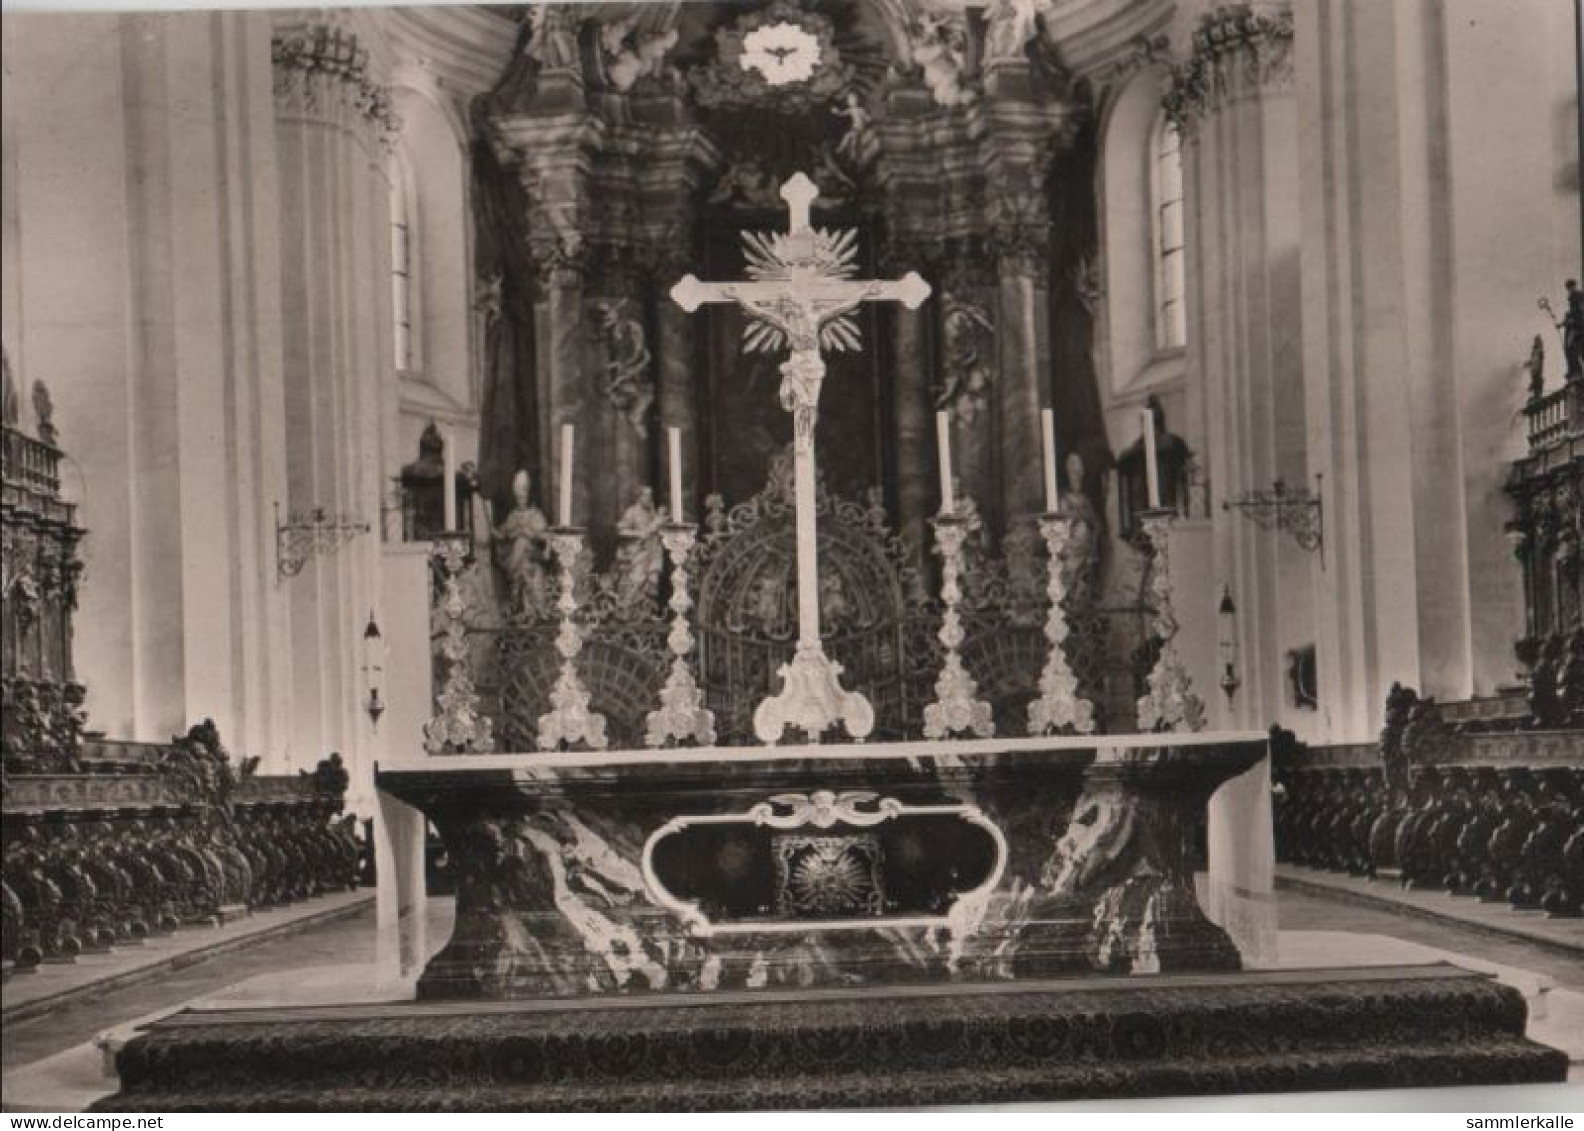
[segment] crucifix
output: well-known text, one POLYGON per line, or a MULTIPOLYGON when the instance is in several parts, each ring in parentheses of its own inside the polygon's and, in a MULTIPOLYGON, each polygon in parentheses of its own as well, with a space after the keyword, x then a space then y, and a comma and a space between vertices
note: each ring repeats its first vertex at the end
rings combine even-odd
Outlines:
POLYGON ((798 172, 779 191, 789 208, 789 230, 784 233, 743 233, 749 281, 705 283, 688 273, 671 290, 671 298, 690 314, 706 303, 738 303, 750 318, 743 337, 748 352, 786 350, 790 356, 781 365, 780 404, 794 419, 795 518, 799 637, 793 660, 780 668, 781 690, 760 703, 754 714, 755 733, 762 742, 777 743, 788 728, 800 729, 813 741, 839 722, 853 739, 864 739, 873 729, 874 711, 863 695, 841 688, 841 666, 825 655, 821 641, 815 508, 814 437, 820 393, 826 369, 821 350, 859 349, 860 339, 854 312, 863 302, 894 301, 916 310, 931 293, 929 285, 914 271, 897 280, 857 280, 857 231, 829 231, 812 227, 809 213, 819 190, 807 176, 798 172))

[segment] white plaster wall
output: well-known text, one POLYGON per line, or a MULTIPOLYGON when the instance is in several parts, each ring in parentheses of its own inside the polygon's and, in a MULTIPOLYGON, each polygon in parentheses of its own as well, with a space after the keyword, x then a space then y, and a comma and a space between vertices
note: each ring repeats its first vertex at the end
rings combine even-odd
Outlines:
POLYGON ((1576 260, 1576 145, 1557 125, 1577 99, 1571 56, 1572 12, 1568 0, 1422 0, 1385 5, 1359 0, 1318 0, 1295 6, 1299 76, 1307 432, 1316 467, 1327 472, 1328 575, 1318 581, 1322 696, 1333 738, 1364 738, 1375 731, 1386 688, 1397 679, 1445 699, 1490 694, 1513 677, 1511 645, 1521 628, 1521 582, 1499 536, 1508 511, 1498 489, 1508 460, 1521 449, 1519 364, 1538 325, 1534 296, 1559 291, 1560 278, 1576 260))

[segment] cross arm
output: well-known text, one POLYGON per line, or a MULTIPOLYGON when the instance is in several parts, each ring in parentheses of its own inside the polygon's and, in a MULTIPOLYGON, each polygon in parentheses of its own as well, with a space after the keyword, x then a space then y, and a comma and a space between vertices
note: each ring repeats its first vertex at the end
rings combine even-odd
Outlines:
POLYGON ((848 307, 866 301, 898 301, 909 309, 917 309, 931 294, 931 286, 916 272, 910 272, 898 280, 865 280, 821 279, 705 283, 690 273, 673 286, 670 293, 673 300, 690 314, 706 303, 737 303, 747 305, 770 305, 791 299, 795 303, 806 303, 811 307, 848 307))

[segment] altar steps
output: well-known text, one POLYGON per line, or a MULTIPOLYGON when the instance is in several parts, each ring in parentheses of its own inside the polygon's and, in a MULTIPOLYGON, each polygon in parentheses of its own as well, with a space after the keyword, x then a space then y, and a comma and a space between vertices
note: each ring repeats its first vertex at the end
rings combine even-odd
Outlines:
POLYGON ((99 1102, 97 1110, 746 1110, 900 1106, 1355 1088, 1551 1082, 1566 1078, 1566 1055, 1523 1038, 1525 1007, 1517 991, 1447 964, 1362 969, 1078 979, 975 986, 643 998, 582 1002, 434 1003, 186 1012, 154 1024, 119 1053, 122 1092, 99 1102))

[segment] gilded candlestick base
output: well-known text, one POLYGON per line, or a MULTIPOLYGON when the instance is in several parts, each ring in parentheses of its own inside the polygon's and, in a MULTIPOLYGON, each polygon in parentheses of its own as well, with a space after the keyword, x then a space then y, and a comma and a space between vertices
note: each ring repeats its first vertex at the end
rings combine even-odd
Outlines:
POLYGON ((762 742, 773 744, 780 741, 787 729, 801 730, 810 740, 818 741, 824 732, 838 725, 843 726, 851 738, 861 740, 873 732, 874 709, 862 694, 845 690, 839 681, 843 666, 828 658, 819 643, 809 645, 800 643, 791 662, 781 667, 777 673, 783 681, 781 691, 761 702, 754 712, 754 732, 762 742))
POLYGON ((554 646, 562 658, 560 671, 551 693, 552 710, 539 717, 537 743, 540 750, 554 750, 581 742, 591 749, 602 750, 608 746, 605 716, 590 709, 590 696, 578 673, 577 658, 582 649, 583 637, 575 618, 577 603, 575 591, 577 562, 584 550, 583 532, 575 528, 555 528, 549 532, 549 543, 560 569, 560 591, 556 605, 561 620, 554 646))
POLYGON ((646 716, 645 743, 656 748, 670 742, 693 741, 701 745, 712 745, 716 740, 714 713, 704 707, 703 695, 686 660, 696 643, 687 618, 693 604, 688 589, 687 562, 696 539, 696 527, 690 524, 672 524, 662 528, 661 539, 672 565, 671 595, 668 604, 673 616, 667 642, 673 658, 667 679, 660 693, 660 707, 646 716))
POLYGON ((1040 695, 1030 704, 1028 714, 1028 734, 1038 736, 1059 732, 1085 734, 1094 732, 1093 704, 1078 694, 1078 682, 1065 655, 1065 642, 1070 633, 1064 602, 1066 597, 1063 569, 1070 532, 1068 520, 1060 514, 1048 513, 1040 516, 1039 526, 1048 550, 1048 609, 1044 632, 1050 650, 1039 683, 1040 695))
POLYGON ((1143 531, 1155 553, 1151 587, 1155 603, 1155 633, 1161 643, 1159 656, 1148 678, 1148 693, 1138 700, 1138 725, 1141 732, 1176 731, 1198 731, 1205 726, 1204 704, 1192 691, 1190 677, 1175 644, 1179 628, 1173 608, 1173 582, 1170 565, 1170 538, 1175 512, 1168 509, 1144 511, 1140 516, 1143 531))
POLYGON ((424 748, 431 755, 489 752, 494 750, 493 722, 479 710, 479 699, 470 674, 464 598, 462 594, 461 579, 471 547, 471 538, 464 534, 443 534, 431 540, 430 561, 440 575, 442 591, 439 609, 445 624, 439 652, 446 665, 442 689, 436 700, 436 712, 423 726, 424 748))
POLYGON ((932 739, 944 739, 963 734, 992 737, 995 730, 992 705, 977 698, 977 684, 962 663, 959 651, 965 637, 958 609, 962 596, 960 577, 963 564, 963 548, 968 532, 965 522, 951 515, 939 515, 934 520, 938 551, 942 558, 942 623, 938 636, 945 650, 941 671, 935 684, 936 700, 924 707, 924 737, 932 739))

